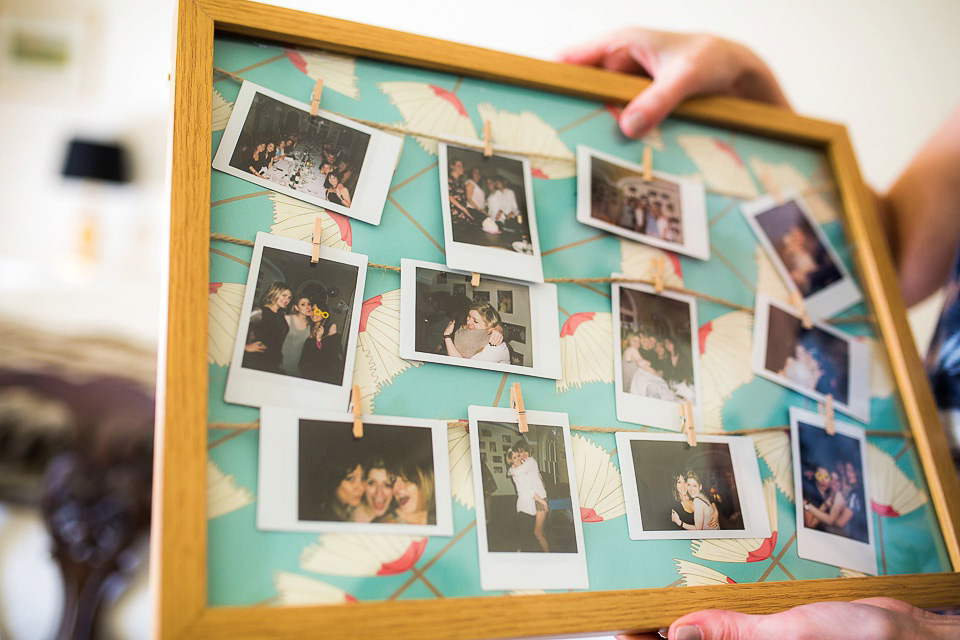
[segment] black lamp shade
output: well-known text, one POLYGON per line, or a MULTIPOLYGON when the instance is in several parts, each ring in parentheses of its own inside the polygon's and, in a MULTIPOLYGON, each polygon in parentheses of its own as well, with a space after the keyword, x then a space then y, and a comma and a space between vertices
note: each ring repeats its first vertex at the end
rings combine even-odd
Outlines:
POLYGON ((81 178, 111 182, 122 183, 128 181, 126 161, 124 148, 116 144, 106 144, 73 138, 69 144, 65 162, 61 174, 66 177, 81 178))

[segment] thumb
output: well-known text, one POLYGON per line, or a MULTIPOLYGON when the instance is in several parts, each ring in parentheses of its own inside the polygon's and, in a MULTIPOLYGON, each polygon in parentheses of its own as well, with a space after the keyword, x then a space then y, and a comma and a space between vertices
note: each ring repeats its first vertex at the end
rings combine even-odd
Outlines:
POLYGON ((690 64, 681 64, 666 65, 658 70, 651 84, 626 105, 621 115, 619 123, 622 132, 627 136, 633 138, 641 136, 662 122, 682 101, 696 92, 700 81, 697 76, 697 70, 690 64))
POLYGON ((671 625, 668 636, 670 640, 762 640, 754 632, 757 617, 730 611, 716 610, 704 610, 680 618, 671 625))

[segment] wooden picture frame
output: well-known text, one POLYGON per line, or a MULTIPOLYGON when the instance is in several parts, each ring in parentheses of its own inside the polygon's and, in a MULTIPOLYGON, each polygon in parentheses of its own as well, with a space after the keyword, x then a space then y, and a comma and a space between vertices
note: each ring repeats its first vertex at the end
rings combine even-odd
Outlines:
POLYGON ((207 285, 209 266, 211 132, 210 125, 214 33, 219 32, 329 50, 612 103, 626 103, 648 82, 636 77, 530 59, 239 0, 179 0, 173 127, 168 313, 158 394, 155 499, 152 542, 154 592, 157 598, 156 631, 161 638, 300 637, 321 630, 325 638, 382 634, 387 620, 392 638, 502 637, 657 629, 688 612, 709 606, 757 614, 822 600, 847 600, 881 593, 925 608, 957 603, 960 583, 960 491, 924 369, 916 353, 892 263, 869 192, 862 181, 845 128, 839 125, 799 116, 768 106, 727 98, 702 98, 686 102, 676 116, 804 144, 824 150, 831 164, 844 208, 847 237, 855 247, 858 273, 887 351, 954 571, 944 573, 691 588, 681 600, 665 588, 490 599, 486 597, 360 603, 347 606, 305 607, 212 607, 208 605, 206 484, 207 442, 207 285), (493 604, 499 615, 488 615, 493 604))

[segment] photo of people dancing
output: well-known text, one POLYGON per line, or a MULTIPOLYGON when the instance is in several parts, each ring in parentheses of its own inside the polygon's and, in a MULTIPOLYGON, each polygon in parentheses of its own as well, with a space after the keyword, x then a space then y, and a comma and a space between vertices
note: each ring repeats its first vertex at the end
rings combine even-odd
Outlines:
POLYGON ((824 429, 800 422, 798 426, 802 482, 803 518, 805 527, 864 542, 868 542, 868 530, 863 483, 863 468, 858 440, 842 434, 828 435, 824 429))
POLYGON ((481 460, 482 468, 488 469, 481 476, 483 488, 488 550, 492 552, 550 553, 572 553, 577 551, 576 537, 562 427, 530 424, 527 434, 519 434, 517 424, 480 421, 478 438, 486 455, 486 462, 494 464, 492 469, 481 460))
POLYGON ((499 156, 485 157, 480 151, 447 145, 447 193, 453 241, 511 251, 527 255, 533 255, 523 167, 522 161, 499 156))
POLYGON ((591 158, 591 217, 633 232, 666 241, 680 244, 684 242, 680 202, 680 190, 677 184, 657 178, 649 182, 644 181, 641 175, 631 169, 595 157, 591 158))
POLYGON ((431 430, 390 425, 365 424, 364 439, 354 439, 349 423, 302 420, 300 424, 299 449, 299 519, 313 521, 423 525, 436 524, 435 482, 431 430))
POLYGON ((346 207, 351 205, 370 139, 368 134, 319 116, 315 116, 258 92, 254 97, 230 161, 231 166, 282 186, 346 207))
POLYGON ((263 250, 257 288, 261 293, 255 300, 248 324, 241 367, 333 384, 341 384, 344 373, 344 346, 346 337, 338 327, 350 326, 351 310, 358 272, 356 267, 326 260, 321 261, 321 269, 314 268, 304 256, 265 246, 263 250))
POLYGON ((621 303, 621 367, 623 392, 672 402, 686 400, 695 401, 695 383, 693 353, 691 347, 689 306, 685 302, 624 287, 620 289, 621 303))

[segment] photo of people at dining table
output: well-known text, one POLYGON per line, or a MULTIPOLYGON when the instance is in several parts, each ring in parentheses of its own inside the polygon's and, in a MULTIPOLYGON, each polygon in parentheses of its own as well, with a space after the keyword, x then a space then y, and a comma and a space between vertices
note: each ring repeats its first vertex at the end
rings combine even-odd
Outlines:
POLYGON ((351 205, 371 136, 351 127, 291 106, 262 93, 255 93, 230 160, 232 167, 285 187, 347 208, 351 205))

